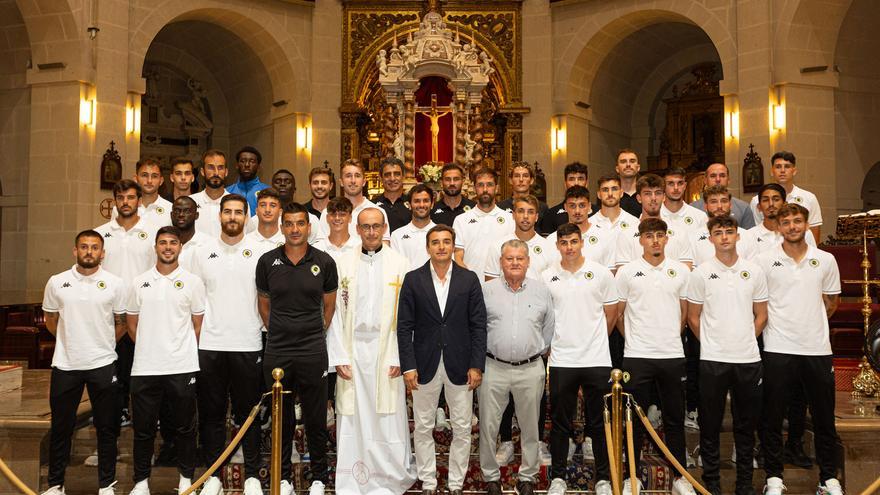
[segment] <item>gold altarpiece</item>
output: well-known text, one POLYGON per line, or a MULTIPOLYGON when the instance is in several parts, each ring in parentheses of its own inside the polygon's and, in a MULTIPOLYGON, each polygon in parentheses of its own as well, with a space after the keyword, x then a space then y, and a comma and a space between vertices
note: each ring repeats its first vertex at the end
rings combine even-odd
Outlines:
MULTIPOLYGON (((395 1, 343 0, 343 59, 341 121, 341 158, 359 158, 376 170, 380 158, 400 155, 411 178, 415 168, 415 118, 417 113, 428 115, 430 108, 416 104, 413 95, 424 78, 441 77, 447 80, 452 99, 447 108, 453 116, 452 160, 471 171, 483 166, 494 168, 502 177, 506 176, 510 163, 522 160, 522 115, 530 110, 522 105, 521 78, 521 0, 428 2, 407 0, 395 1)), ((508 187, 505 181, 500 181, 503 189, 508 187)), ((502 189, 502 196, 510 193, 502 189)))

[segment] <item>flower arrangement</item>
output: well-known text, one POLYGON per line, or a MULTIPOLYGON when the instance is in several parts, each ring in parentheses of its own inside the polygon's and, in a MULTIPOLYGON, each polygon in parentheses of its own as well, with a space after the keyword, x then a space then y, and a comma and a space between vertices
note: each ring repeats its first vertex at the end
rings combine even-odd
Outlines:
POLYGON ((419 173, 421 176, 423 182, 435 183, 439 183, 441 177, 441 173, 442 167, 438 165, 425 164, 419 168, 419 173))

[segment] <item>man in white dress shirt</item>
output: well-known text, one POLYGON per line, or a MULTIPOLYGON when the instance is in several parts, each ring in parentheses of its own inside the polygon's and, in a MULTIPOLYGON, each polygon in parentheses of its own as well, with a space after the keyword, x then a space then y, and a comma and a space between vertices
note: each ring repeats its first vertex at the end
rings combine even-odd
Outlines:
MULTIPOLYGON (((778 151, 772 156, 770 174, 786 191, 786 202, 799 204, 809 211, 809 226, 816 240, 821 240, 821 226, 823 222, 821 209, 816 195, 795 185, 794 180, 798 172, 795 155, 787 151, 778 151)), ((758 195, 751 198, 750 207, 757 223, 764 219, 758 207, 758 195)))
POLYGON ((431 219, 430 214, 434 204, 434 192, 423 184, 417 184, 409 191, 409 201, 411 213, 411 222, 391 233, 391 247, 409 260, 411 269, 416 269, 428 261, 429 257, 426 247, 425 239, 427 232, 436 225, 431 219))
POLYGON ((225 153, 216 149, 209 149, 202 156, 203 165, 200 169, 200 174, 204 178, 206 186, 204 190, 190 196, 198 204, 199 216, 196 222, 196 229, 214 238, 220 237, 220 225, 218 221, 220 208, 220 201, 228 192, 225 188, 225 182, 228 172, 225 153))

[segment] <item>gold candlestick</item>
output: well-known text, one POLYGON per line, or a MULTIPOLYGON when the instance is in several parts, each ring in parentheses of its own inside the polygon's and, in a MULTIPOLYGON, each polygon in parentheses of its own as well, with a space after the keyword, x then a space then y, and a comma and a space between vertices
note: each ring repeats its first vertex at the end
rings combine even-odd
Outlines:
POLYGON ((870 279, 871 262, 868 255, 867 242, 867 228, 863 232, 863 258, 861 264, 863 271, 863 280, 845 280, 844 283, 858 284, 862 285, 863 293, 862 300, 863 306, 861 310, 864 322, 864 337, 862 361, 859 365, 859 372, 853 380, 853 398, 875 397, 880 391, 880 378, 871 366, 867 359, 869 333, 870 329, 871 306, 870 287, 874 285, 880 285, 880 280, 870 279))

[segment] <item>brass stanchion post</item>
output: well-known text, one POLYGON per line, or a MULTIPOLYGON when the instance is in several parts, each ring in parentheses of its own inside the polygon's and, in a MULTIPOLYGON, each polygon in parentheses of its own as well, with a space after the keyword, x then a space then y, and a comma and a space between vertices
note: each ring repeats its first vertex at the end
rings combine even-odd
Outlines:
POLYGON ((272 387, 272 444, 270 460, 270 495, 280 495, 281 470, 282 424, 282 398, 283 388, 281 381, 284 375, 283 369, 279 368, 275 368, 272 372, 272 376, 275 381, 272 387))
POLYGON ((614 369, 611 373, 612 386, 611 391, 612 440, 614 457, 608 461, 614 464, 616 472, 619 474, 617 482, 621 485, 613 488, 622 491, 622 486, 624 474, 622 455, 623 449, 623 399, 622 401, 623 387, 621 383, 623 376, 623 372, 618 369, 614 369))

